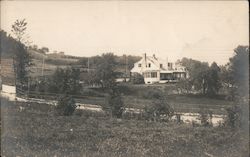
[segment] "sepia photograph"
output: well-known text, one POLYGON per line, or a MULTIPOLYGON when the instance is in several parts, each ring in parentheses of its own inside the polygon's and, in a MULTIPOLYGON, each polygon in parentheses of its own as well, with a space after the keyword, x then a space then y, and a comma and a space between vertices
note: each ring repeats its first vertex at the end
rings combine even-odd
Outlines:
POLYGON ((205 0, 201 1, 183 0, 174 1, 170 0, 153 1, 149 0, 76 0, 72 1, 68 0, 0 0, 0 102, 1 110, 0 114, 1 152, 1 157, 249 157, 249 26, 249 3, 245 0, 205 0))

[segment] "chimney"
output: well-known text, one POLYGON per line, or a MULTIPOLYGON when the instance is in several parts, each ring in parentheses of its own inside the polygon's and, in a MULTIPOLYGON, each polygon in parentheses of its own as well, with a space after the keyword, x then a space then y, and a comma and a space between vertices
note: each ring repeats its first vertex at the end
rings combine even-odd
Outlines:
POLYGON ((142 62, 144 67, 146 67, 147 64, 146 59, 146 53, 144 53, 142 59, 144 60, 142 62))
POLYGON ((168 63, 168 56, 166 59, 167 70, 169 70, 168 63))
POLYGON ((146 58, 146 53, 144 53, 143 55, 143 59, 145 62, 146 58))

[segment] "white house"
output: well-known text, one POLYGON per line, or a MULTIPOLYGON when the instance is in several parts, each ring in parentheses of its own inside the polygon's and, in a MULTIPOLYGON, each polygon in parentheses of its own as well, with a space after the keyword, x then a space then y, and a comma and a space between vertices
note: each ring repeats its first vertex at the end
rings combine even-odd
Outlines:
POLYGON ((131 74, 139 73, 139 74, 143 75, 144 78, 144 82, 147 84, 160 83, 173 82, 177 82, 179 79, 187 77, 186 68, 177 63, 169 62, 168 63, 168 59, 164 60, 156 57, 155 55, 151 56, 147 56, 146 53, 145 53, 140 61, 136 62, 131 70, 131 74))

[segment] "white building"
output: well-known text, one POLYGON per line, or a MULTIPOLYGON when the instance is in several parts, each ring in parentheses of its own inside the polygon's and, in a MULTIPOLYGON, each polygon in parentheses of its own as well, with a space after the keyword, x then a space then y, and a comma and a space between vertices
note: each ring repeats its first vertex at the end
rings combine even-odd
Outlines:
POLYGON ((143 54, 143 56, 141 60, 135 63, 133 68, 131 69, 131 73, 132 75, 136 73, 138 73, 144 76, 144 82, 147 84, 160 83, 173 82, 177 82, 179 79, 187 77, 186 68, 177 63, 169 62, 168 63, 168 59, 165 60, 158 58, 154 55, 152 57, 145 54, 143 54))

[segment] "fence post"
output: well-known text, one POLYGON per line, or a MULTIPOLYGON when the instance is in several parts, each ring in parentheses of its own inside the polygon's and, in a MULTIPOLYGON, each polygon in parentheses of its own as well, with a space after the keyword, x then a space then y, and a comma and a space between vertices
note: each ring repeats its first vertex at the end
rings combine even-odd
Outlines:
POLYGON ((181 115, 180 114, 176 114, 177 122, 178 123, 182 122, 181 121, 181 115))

